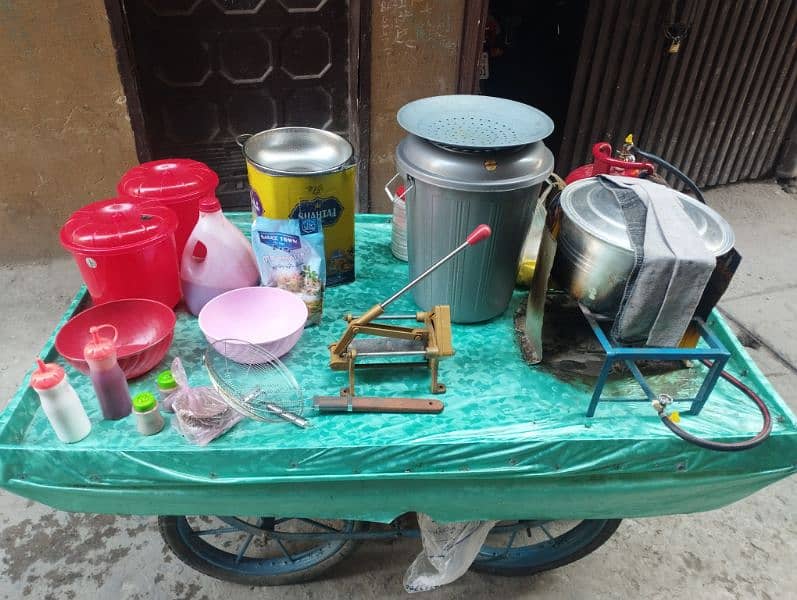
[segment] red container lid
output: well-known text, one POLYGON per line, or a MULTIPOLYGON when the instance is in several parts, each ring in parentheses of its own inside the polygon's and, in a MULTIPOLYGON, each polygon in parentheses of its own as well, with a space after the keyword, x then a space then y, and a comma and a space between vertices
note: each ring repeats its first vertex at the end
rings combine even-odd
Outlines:
POLYGON ((122 197, 151 200, 157 200, 165 203, 195 199, 214 193, 219 181, 217 174, 203 163, 188 159, 166 159, 144 163, 131 169, 122 177, 117 186, 117 192, 122 197))
POLYGON ((65 372, 63 368, 57 364, 53 363, 44 363, 41 359, 37 359, 37 369, 33 371, 30 380, 30 385, 36 390, 45 390, 50 389, 61 383, 65 377, 65 372))
POLYGON ((147 245, 173 234, 177 226, 177 217, 171 209, 161 206, 141 206, 129 200, 109 199, 89 204, 73 213, 61 229, 60 236, 61 243, 69 252, 116 253, 147 245))

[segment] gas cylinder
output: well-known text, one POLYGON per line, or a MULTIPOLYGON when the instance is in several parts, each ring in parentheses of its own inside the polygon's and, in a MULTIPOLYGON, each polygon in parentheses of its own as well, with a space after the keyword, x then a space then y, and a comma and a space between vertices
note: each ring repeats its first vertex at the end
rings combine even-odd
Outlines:
POLYGON ((634 140, 630 134, 625 138, 624 150, 620 152, 618 158, 612 157, 613 151, 612 146, 607 142, 598 142, 592 147, 593 163, 580 166, 575 169, 565 178, 565 182, 569 184, 578 180, 602 174, 620 175, 634 177, 638 177, 643 173, 653 174, 655 167, 651 162, 636 162, 627 149, 631 148, 634 140))

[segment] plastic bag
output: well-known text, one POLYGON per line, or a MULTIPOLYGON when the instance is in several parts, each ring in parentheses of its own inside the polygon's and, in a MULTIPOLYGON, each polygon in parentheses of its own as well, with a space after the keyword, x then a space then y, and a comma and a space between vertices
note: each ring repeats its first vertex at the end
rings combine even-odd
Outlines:
POLYGON ((225 403, 214 389, 209 387, 190 387, 186 373, 178 356, 173 361, 171 369, 175 381, 178 385, 178 389, 169 396, 175 416, 173 423, 178 430, 189 442, 201 446, 207 445, 211 441, 223 434, 245 417, 225 403))
POLYGON ((324 289, 326 281, 326 265, 322 224, 319 219, 271 219, 258 216, 252 224, 252 242, 261 276, 261 285, 275 287, 294 293, 304 301, 308 309, 307 326, 320 323, 322 314, 324 289))
POLYGON ((418 555, 405 574, 404 583, 405 590, 410 593, 428 591, 456 580, 466 572, 477 555, 489 533, 498 521, 471 521, 448 523, 437 523, 424 514, 418 512, 417 516, 423 547, 423 551, 418 555))

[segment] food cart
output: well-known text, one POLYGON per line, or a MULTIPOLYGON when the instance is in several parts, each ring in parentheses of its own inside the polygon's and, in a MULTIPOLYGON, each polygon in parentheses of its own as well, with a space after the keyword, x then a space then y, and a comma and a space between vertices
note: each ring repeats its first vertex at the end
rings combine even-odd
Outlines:
MULTIPOLYGON (((129 420, 103 421, 96 405, 84 400, 94 432, 79 444, 64 445, 56 439, 26 379, 0 416, 0 486, 13 493, 66 511, 159 516, 161 532, 169 546, 190 566, 215 577, 248 584, 292 583, 313 578, 350 554, 358 543, 371 539, 419 535, 407 513, 423 513, 438 521, 494 520, 498 522, 472 567, 500 574, 526 574, 560 566, 591 552, 609 538, 622 518, 698 512, 723 507, 795 472, 797 453, 797 421, 716 311, 707 324, 731 355, 726 369, 751 387, 767 404, 773 421, 770 439, 752 450, 731 453, 711 451, 685 442, 666 429, 648 403, 604 403, 592 419, 586 416, 592 392, 591 383, 526 364, 516 338, 515 313, 525 302, 525 293, 516 290, 509 309, 497 318, 481 324, 452 326, 456 355, 440 365, 440 378, 448 385, 441 414, 317 414, 311 408, 311 396, 337 394, 347 375, 328 369, 329 346, 347 326, 340 317, 353 310, 363 310, 405 281, 407 265, 391 256, 389 216, 358 215, 356 227, 358 266, 355 283, 327 290, 322 325, 310 328, 283 361, 301 386, 311 427, 303 430, 283 421, 266 423, 246 419, 204 448, 188 444, 172 426, 149 438, 138 435, 129 420)), ((761 428, 760 414, 739 389, 721 380, 698 417, 683 416, 681 425, 697 436, 725 442, 748 438, 761 428)), ((179 355, 194 386, 209 384, 201 362, 207 345, 194 317, 181 308, 164 368, 179 355)), ((428 372, 405 369, 358 373, 358 386, 370 395, 428 396, 428 372)), ((705 376, 703 365, 651 377, 652 387, 687 387, 705 376)), ((91 382, 62 361, 54 349, 52 336, 40 356, 63 365, 80 397, 92 398, 91 382)), ((77 294, 57 328, 88 304, 84 288, 77 294)), ((130 382, 131 391, 153 390, 156 370, 130 382)), ((228 216, 243 229, 251 223, 249 214, 228 216)), ((415 310, 409 298, 396 301, 397 311, 415 310)))

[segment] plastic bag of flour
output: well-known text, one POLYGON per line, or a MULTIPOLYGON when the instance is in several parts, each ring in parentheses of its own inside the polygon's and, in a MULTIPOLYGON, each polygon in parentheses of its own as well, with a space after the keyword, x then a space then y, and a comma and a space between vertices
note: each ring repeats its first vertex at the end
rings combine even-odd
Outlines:
POLYGON ((261 277, 261 285, 280 288, 293 293, 304 301, 308 309, 307 325, 318 324, 321 320, 326 279, 323 229, 320 219, 272 219, 258 216, 252 224, 252 242, 261 277))

